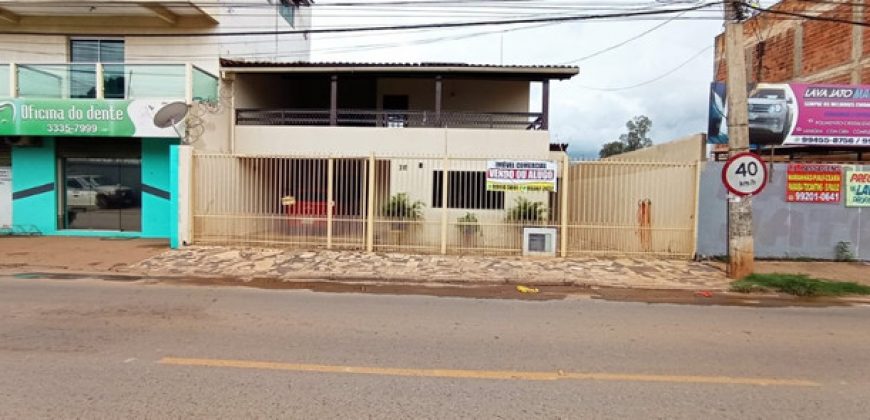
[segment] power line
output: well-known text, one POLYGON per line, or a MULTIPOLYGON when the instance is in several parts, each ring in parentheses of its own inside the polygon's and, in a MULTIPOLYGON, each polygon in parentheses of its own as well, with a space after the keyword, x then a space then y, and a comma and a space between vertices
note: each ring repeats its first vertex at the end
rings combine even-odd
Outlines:
POLYGON ((681 69, 713 47, 711 46, 706 46, 706 47, 697 52, 688 59, 672 69, 652 79, 639 83, 628 86, 620 87, 612 87, 602 88, 579 85, 582 88, 591 90, 604 91, 608 92, 632 89, 644 86, 658 81, 672 74, 681 69))
POLYGON ((651 28, 621 42, 610 46, 585 56, 575 59, 557 63, 561 65, 575 63, 589 59, 600 55, 618 48, 644 36, 672 22, 677 18, 685 14, 685 12, 683 12, 651 28))
MULTIPOLYGON (((125 33, 126 36, 145 38, 194 37, 210 37, 219 36, 223 37, 244 36, 270 36, 288 34, 310 34, 329 33, 391 31, 431 28, 440 29, 479 26, 497 26, 530 23, 561 22, 611 19, 616 18, 639 17, 651 16, 699 10, 721 3, 721 1, 717 1, 679 9, 644 10, 640 11, 613 13, 563 16, 559 17, 529 18, 459 22, 428 23, 405 25, 393 25, 320 29, 267 31, 218 32, 214 33, 210 32, 168 33, 125 33)), ((56 36, 59 34, 40 31, 0 31, 0 34, 13 35, 56 36)), ((118 36, 115 34, 90 34, 94 36, 118 36)))
POLYGON ((748 3, 742 2, 742 5, 751 9, 764 13, 794 17, 810 20, 836 23, 840 23, 866 27, 870 26, 870 23, 859 21, 855 21, 848 19, 843 19, 832 17, 816 16, 800 13, 774 9, 770 8, 764 8, 752 5, 748 3))

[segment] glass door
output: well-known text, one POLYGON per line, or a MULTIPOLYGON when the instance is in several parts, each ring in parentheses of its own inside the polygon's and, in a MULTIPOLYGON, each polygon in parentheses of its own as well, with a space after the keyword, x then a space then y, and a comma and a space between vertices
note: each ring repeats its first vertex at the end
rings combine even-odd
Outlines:
POLYGON ((136 232, 141 231, 141 163, 140 159, 120 158, 65 158, 62 165, 64 173, 64 229, 121 231, 136 232))
POLYGON ((139 139, 58 138, 56 147, 59 164, 59 182, 63 187, 60 193, 58 226, 64 229, 141 232, 141 143, 139 139))

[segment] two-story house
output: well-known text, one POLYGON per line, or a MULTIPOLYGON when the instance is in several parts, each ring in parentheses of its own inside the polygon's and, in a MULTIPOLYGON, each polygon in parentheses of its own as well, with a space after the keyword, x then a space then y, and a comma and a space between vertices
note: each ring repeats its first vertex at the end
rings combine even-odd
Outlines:
POLYGON ((494 191, 487 183, 487 165, 495 159, 552 161, 549 130, 551 81, 567 80, 578 73, 577 67, 476 65, 456 63, 406 63, 292 62, 222 59, 221 74, 232 97, 231 130, 225 144, 216 135, 194 146, 201 152, 195 178, 208 181, 194 188, 193 236, 197 242, 226 243, 277 243, 296 246, 340 246, 357 249, 387 249, 388 235, 411 228, 420 232, 392 242, 409 242, 407 250, 431 251, 460 236, 456 220, 475 220, 477 233, 495 247, 517 198, 525 197, 552 209, 556 198, 546 192, 494 191))
POLYGON ((237 0, 226 3, 207 1, 120 0, 87 2, 0 1, 0 228, 50 235, 75 235, 169 237, 175 222, 172 200, 178 200, 171 174, 177 169, 171 150, 180 143, 227 135, 231 127, 204 123, 212 118, 219 121, 224 101, 219 86, 219 57, 308 58, 310 37, 297 31, 310 27, 309 0, 237 0))

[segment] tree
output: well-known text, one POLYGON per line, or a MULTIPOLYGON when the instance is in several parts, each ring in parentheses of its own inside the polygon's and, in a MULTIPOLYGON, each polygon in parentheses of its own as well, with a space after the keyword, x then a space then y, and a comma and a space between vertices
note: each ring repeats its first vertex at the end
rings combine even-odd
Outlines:
POLYGON ((603 145, 599 153, 600 158, 604 158, 615 155, 623 153, 625 148, 624 144, 620 141, 613 141, 603 145))
POLYGON ((627 133, 620 135, 619 140, 604 144, 598 155, 603 158, 644 148, 649 147, 654 143, 648 136, 650 130, 652 126, 652 122, 647 116, 641 115, 633 118, 626 123, 627 133))

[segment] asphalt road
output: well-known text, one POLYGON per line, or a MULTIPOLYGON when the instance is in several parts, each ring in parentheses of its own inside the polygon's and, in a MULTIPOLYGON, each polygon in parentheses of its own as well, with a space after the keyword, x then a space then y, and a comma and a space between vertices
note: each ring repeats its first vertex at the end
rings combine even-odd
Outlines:
POLYGON ((94 280, 67 281, 5 278, 0 278, 0 417, 7 418, 482 418, 867 418, 870 411, 870 308, 765 308, 659 305, 607 302, 584 299, 542 302, 325 293, 222 287, 197 287, 119 283, 94 280))

